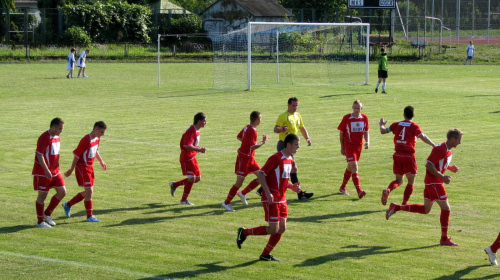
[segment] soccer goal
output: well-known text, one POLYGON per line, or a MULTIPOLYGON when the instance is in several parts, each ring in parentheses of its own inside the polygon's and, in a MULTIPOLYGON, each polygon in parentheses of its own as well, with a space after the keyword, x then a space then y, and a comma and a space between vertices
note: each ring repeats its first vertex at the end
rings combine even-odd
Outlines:
POLYGON ((266 86, 276 84, 318 85, 325 84, 346 84, 351 85, 368 84, 369 58, 369 23, 301 23, 279 22, 249 22, 246 28, 219 35, 211 35, 214 54, 214 88, 238 88, 250 90, 252 86, 266 86))

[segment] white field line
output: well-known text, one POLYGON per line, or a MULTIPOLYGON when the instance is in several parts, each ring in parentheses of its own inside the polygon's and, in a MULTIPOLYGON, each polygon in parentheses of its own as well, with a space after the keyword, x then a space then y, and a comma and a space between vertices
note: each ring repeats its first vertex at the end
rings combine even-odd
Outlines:
POLYGON ((102 266, 82 263, 73 261, 69 261, 57 259, 36 256, 28 255, 17 253, 2 251, 0 251, 0 255, 12 257, 15 257, 35 260, 47 262, 57 263, 61 264, 87 268, 106 271, 111 272, 116 272, 129 275, 151 279, 171 279, 173 278, 159 277, 144 273, 137 272, 123 269, 115 268, 107 266, 102 266))

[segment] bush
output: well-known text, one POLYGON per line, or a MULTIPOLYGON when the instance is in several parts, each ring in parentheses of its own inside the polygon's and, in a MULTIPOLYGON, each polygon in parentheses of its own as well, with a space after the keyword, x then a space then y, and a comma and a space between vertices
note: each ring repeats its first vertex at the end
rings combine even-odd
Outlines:
POLYGON ((68 28, 63 34, 63 39, 66 44, 72 45, 83 46, 85 47, 90 45, 92 41, 91 40, 90 36, 87 34, 83 28, 75 26, 68 28))

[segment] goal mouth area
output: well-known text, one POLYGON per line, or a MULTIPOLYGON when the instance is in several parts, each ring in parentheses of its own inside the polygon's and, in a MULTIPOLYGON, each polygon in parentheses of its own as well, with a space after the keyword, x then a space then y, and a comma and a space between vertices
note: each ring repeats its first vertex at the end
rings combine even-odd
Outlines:
POLYGON ((221 34, 208 35, 212 40, 214 59, 214 81, 213 85, 215 89, 224 89, 233 88, 250 90, 252 86, 268 86, 284 84, 324 85, 347 84, 351 85, 368 83, 369 50, 369 42, 365 42, 369 35, 369 24, 357 23, 300 23, 278 22, 249 22, 245 28, 221 34))

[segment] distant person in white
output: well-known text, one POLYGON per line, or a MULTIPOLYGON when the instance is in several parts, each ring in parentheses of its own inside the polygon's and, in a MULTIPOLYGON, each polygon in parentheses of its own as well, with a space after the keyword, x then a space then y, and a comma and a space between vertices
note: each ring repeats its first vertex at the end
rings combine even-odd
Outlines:
POLYGON ((466 48, 467 56, 466 60, 464 64, 465 66, 467 63, 467 61, 470 61, 470 66, 472 63, 473 58, 475 51, 475 49, 472 41, 470 41, 468 46, 466 48))
POLYGON ((67 57, 67 71, 69 71, 68 75, 65 77, 69 78, 73 78, 73 72, 75 65, 75 54, 76 50, 75 48, 71 48, 71 51, 67 57))
POLYGON ((80 77, 81 72, 83 74, 83 78, 87 78, 89 77, 85 75, 86 65, 86 55, 91 51, 88 49, 84 51, 83 51, 80 56, 77 62, 77 66, 80 68, 78 74, 77 78, 81 78, 80 77))

